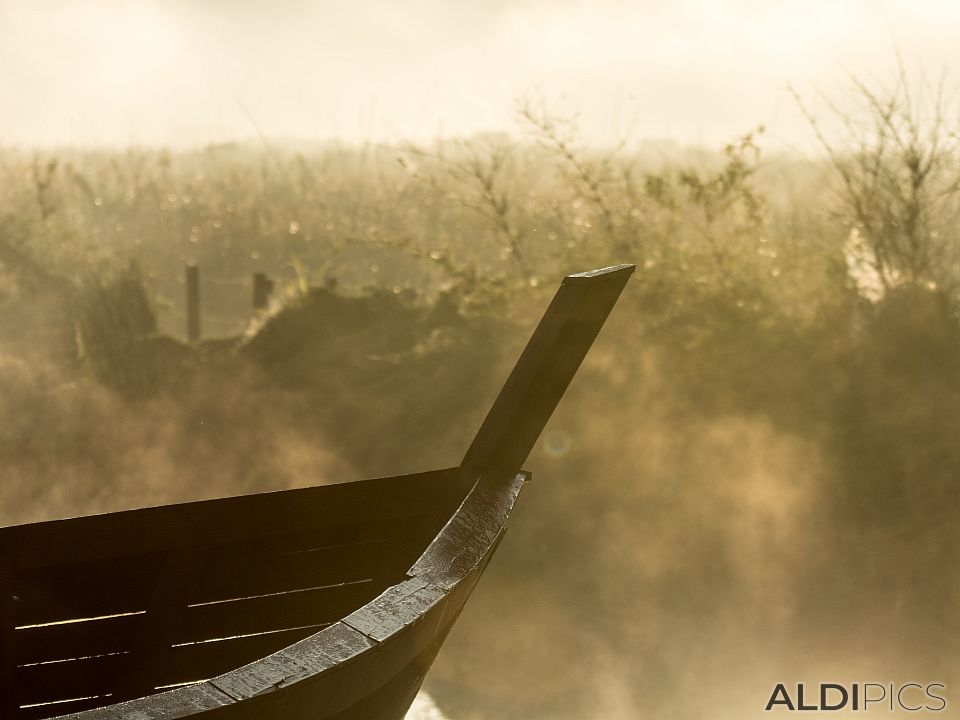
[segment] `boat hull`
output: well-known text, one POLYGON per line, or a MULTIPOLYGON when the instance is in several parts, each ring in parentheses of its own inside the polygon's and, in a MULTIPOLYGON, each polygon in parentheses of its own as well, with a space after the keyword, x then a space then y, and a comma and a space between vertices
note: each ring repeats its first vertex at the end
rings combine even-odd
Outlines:
POLYGON ((402 580, 340 621, 273 654, 211 680, 146 697, 62 716, 71 720, 169 720, 201 716, 229 720, 277 718, 288 720, 401 720, 412 703, 429 668, 504 535, 510 514, 528 474, 522 473, 510 478, 482 478, 402 580))

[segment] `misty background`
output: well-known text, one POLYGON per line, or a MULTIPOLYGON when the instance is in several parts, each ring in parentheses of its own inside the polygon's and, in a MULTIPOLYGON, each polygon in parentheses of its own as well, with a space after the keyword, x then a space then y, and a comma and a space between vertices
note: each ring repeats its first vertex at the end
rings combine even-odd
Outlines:
POLYGON ((0 4, 0 522, 12 523, 456 465, 563 274, 630 261, 639 268, 528 463, 536 479, 523 493, 507 537, 429 675, 416 713, 453 719, 758 718, 776 682, 944 682, 952 702, 960 656, 957 576, 960 454, 960 158, 953 34, 960 8, 953 3, 466 3, 54 2, 0 4), (189 264, 201 272, 201 339, 187 339, 184 272, 189 264), (254 272, 276 283, 266 308, 250 307, 254 272))
POLYGON ((29 3, 0 1, 0 140, 1 144, 190 145, 255 138, 259 131, 272 138, 361 141, 423 140, 510 128, 515 97, 536 87, 549 97, 566 96, 580 113, 587 141, 618 142, 627 131, 638 137, 715 145, 754 125, 765 123, 776 148, 810 145, 807 129, 784 90, 788 82, 833 93, 843 88, 846 71, 881 78, 892 68, 892 49, 898 47, 910 61, 921 57, 931 72, 959 59, 954 30, 960 23, 960 7, 950 0, 849 0, 686 2, 529 0, 514 2, 392 2, 369 0, 349 4, 280 0, 266 5, 256 0, 209 1, 39 0, 29 3))

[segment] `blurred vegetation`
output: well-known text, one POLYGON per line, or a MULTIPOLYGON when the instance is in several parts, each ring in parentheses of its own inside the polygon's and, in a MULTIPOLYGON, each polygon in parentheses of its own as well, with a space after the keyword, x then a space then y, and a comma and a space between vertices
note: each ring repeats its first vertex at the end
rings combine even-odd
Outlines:
POLYGON ((492 134, 422 146, 209 147, 195 151, 0 151, 0 373, 8 431, 0 449, 6 521, 137 504, 143 497, 178 499, 454 465, 563 273, 628 261, 639 271, 529 463, 542 479, 527 490, 511 534, 427 683, 457 718, 704 717, 747 717, 790 672, 825 677, 824 658, 846 674, 933 673, 948 685, 960 658, 957 575, 960 459, 960 337, 955 215, 959 196, 954 117, 943 93, 930 95, 932 112, 901 81, 891 90, 855 87, 864 105, 841 115, 856 141, 814 126, 827 152, 823 160, 762 156, 762 127, 713 152, 642 142, 599 150, 579 142, 575 121, 532 99, 519 104, 519 135, 492 134), (205 342, 183 343, 183 266, 201 267, 205 342), (266 272, 281 288, 269 313, 251 316, 249 277, 266 272))

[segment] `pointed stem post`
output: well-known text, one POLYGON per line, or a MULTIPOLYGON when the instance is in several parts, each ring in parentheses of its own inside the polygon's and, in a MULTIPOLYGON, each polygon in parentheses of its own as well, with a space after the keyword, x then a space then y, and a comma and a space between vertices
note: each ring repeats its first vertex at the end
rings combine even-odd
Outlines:
POLYGON ((635 267, 631 265, 619 265, 566 277, 517 362, 461 463, 462 481, 470 483, 482 476, 513 477, 520 469, 603 325, 635 267))

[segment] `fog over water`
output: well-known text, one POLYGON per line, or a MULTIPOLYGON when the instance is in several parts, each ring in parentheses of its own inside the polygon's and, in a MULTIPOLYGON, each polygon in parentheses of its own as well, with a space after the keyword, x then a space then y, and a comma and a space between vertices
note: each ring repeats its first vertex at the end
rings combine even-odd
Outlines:
POLYGON ((38 0, 29 3, 1 0, 0 5, 0 144, 193 144, 252 137, 361 140, 421 139, 511 127, 515 97, 535 89, 553 98, 566 96, 581 113, 584 132, 597 142, 625 135, 714 144, 763 122, 776 142, 788 146, 807 143, 810 136, 784 88, 835 90, 847 71, 886 77, 896 46, 909 61, 920 56, 932 74, 960 58, 954 31, 960 24, 960 4, 950 0, 808 1, 754 2, 581 0, 464 2, 362 0, 351 4, 297 0, 188 2, 184 0, 38 0))

